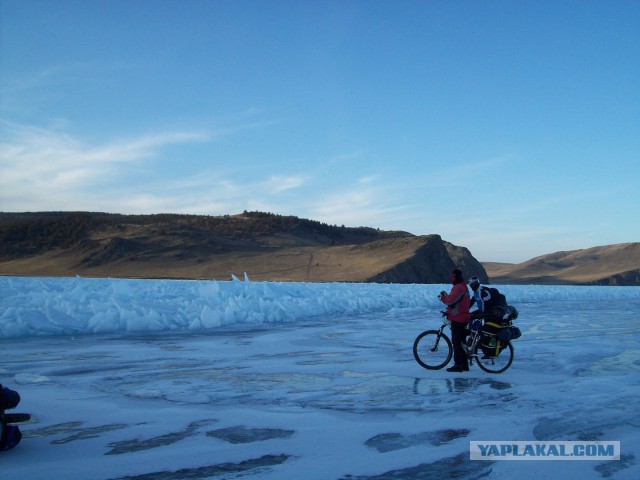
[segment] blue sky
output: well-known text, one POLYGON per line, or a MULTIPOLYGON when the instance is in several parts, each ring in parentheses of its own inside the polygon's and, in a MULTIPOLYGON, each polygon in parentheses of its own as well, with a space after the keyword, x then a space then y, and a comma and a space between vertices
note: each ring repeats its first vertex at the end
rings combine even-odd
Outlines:
POLYGON ((167 212, 218 215, 257 210, 318 220, 331 224, 439 234, 446 240, 466 247, 481 261, 520 262, 545 253, 640 240, 640 1, 543 1, 372 1, 54 0, 0 0, 0 211, 84 210, 134 214, 167 212))

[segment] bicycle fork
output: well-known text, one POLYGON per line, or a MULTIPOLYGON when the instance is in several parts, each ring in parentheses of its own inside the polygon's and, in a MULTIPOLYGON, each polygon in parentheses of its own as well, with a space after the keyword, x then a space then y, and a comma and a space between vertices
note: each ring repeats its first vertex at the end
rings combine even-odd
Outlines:
POLYGON ((444 330, 444 327, 441 327, 438 332, 438 335, 436 336, 436 340, 434 344, 430 349, 430 350, 432 353, 437 351, 438 349, 439 343, 444 330))
POLYGON ((474 357, 477 357, 477 354, 472 354, 478 341, 480 336, 475 332, 471 332, 468 338, 463 345, 464 350, 467 356, 470 365, 473 365, 474 357))

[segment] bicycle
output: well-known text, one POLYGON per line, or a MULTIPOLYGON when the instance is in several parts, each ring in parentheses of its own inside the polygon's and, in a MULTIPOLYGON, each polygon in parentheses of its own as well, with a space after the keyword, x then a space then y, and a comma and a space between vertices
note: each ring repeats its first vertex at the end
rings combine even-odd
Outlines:
MULTIPOLYGON (((447 313, 442 311, 443 322, 438 330, 427 330, 419 334, 413 343, 413 353, 416 360, 423 368, 430 370, 437 370, 446 366, 450 361, 453 355, 453 346, 451 340, 444 332, 445 327, 450 326, 451 322, 447 317, 447 313)), ((482 336, 482 318, 474 318, 469 324, 469 336, 463 347, 471 365, 475 361, 482 370, 488 373, 502 373, 510 367, 514 359, 514 348, 510 341, 502 342, 498 346, 495 356, 485 355, 480 347, 480 340, 482 336)))

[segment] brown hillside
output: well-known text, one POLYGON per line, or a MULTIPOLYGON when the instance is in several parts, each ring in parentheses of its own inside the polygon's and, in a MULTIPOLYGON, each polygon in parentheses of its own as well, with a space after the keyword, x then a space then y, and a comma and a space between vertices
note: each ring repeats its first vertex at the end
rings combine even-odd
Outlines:
POLYGON ((437 235, 415 236, 405 232, 390 232, 361 227, 353 228, 332 226, 308 220, 256 212, 219 217, 173 215, 130 216, 76 212, 70 213, 0 214, 0 275, 62 276, 76 275, 98 277, 143 278, 230 279, 232 274, 241 277, 246 272, 252 281, 270 281, 434 283, 447 282, 450 269, 460 265, 466 273, 488 279, 483 268, 466 249, 445 242, 437 235))
POLYGON ((626 243, 565 252, 557 252, 552 254, 540 256, 520 264, 503 264, 487 263, 483 264, 493 283, 514 284, 572 284, 595 285, 640 285, 640 243, 626 243))

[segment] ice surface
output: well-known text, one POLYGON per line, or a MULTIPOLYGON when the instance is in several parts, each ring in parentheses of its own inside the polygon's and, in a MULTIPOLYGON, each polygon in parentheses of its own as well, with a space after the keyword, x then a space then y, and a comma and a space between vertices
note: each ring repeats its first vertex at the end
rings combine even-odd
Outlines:
POLYGON ((515 342, 515 364, 502 375, 488 375, 475 367, 463 374, 424 370, 413 360, 411 346, 419 331, 439 326, 437 294, 445 285, 300 284, 240 281, 222 282, 96 279, 65 279, 0 277, 0 336, 2 340, 0 382, 19 391, 23 399, 17 410, 34 414, 31 423, 23 425, 24 441, 14 450, 0 453, 4 478, 121 479, 249 478, 254 479, 322 479, 539 478, 640 478, 640 449, 637 445, 640 410, 637 399, 640 380, 640 289, 634 287, 498 286, 521 312, 517 322, 524 335, 515 342), (478 462, 469 460, 469 442, 475 440, 621 440, 623 458, 617 462, 579 461, 478 462))

